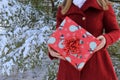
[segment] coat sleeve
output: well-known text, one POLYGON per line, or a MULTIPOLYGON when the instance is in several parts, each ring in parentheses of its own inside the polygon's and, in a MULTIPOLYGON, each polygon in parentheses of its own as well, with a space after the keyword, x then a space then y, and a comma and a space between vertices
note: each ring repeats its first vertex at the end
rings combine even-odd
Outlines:
MULTIPOLYGON (((61 12, 61 7, 58 7, 57 13, 56 16, 56 28, 58 28, 62 21, 61 16, 60 17, 61 13, 60 10, 61 12)), ((51 56, 49 52, 48 53, 49 57, 51 60, 56 59, 58 58, 51 56)))
POLYGON ((113 6, 109 6, 109 10, 104 11, 103 21, 103 25, 105 29, 105 33, 104 36, 106 39, 106 46, 104 47, 107 47, 117 41, 120 37, 120 31, 116 17, 116 16, 112 7, 113 6))
POLYGON ((61 12, 61 6, 59 6, 58 9, 56 16, 56 20, 57 24, 56 22, 56 28, 58 28, 62 21, 61 12))

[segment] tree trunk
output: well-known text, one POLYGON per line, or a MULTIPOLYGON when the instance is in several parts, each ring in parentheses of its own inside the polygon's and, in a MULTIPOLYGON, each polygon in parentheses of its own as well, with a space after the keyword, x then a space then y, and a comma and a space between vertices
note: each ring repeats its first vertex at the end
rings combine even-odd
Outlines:
POLYGON ((55 8, 54 1, 55 0, 50 0, 51 2, 52 7, 52 11, 53 13, 55 8))

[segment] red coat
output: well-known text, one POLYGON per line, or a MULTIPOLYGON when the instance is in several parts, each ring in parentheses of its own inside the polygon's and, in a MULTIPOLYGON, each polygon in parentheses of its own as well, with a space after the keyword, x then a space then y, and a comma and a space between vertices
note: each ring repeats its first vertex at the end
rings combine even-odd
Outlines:
MULTIPOLYGON (((104 35, 104 38, 105 36, 107 42, 105 47, 94 54, 91 59, 87 62, 82 71, 80 72, 74 68, 71 64, 65 61, 61 60, 60 59, 59 69, 57 77, 57 80, 117 80, 117 78, 114 70, 113 67, 110 57, 107 50, 106 49, 107 46, 110 45, 116 41, 120 36, 120 32, 118 24, 116 20, 116 18, 113 10, 111 6, 109 6, 109 10, 105 11, 98 5, 97 0, 87 0, 85 4, 83 5, 81 9, 80 9, 73 4, 71 6, 67 13, 64 15, 61 14, 61 7, 58 8, 57 17, 57 27, 59 26, 62 21, 65 17, 66 16, 70 17, 72 19, 84 28, 95 36, 104 35), (105 29, 105 34, 103 34, 103 29, 105 29)), ((50 56, 51 60, 53 57, 50 56)))

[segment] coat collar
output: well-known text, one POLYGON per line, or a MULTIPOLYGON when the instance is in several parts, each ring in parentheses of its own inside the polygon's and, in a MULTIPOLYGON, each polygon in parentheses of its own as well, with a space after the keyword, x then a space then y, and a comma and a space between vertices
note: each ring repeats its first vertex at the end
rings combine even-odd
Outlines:
POLYGON ((62 7, 60 7, 60 10, 59 8, 61 16, 65 16, 69 14, 73 14, 73 13, 77 14, 81 13, 79 14, 83 14, 83 11, 84 13, 87 9, 92 8, 94 8, 98 10, 103 10, 101 6, 100 7, 97 1, 97 0, 87 0, 81 8, 79 8, 73 4, 72 4, 70 8, 72 9, 69 9, 67 13, 64 15, 61 13, 62 7), (79 12, 79 10, 80 10, 80 11, 79 12))
POLYGON ((82 11, 86 11, 87 9, 91 7, 99 10, 103 10, 101 6, 98 4, 97 0, 87 0, 81 8, 82 11))

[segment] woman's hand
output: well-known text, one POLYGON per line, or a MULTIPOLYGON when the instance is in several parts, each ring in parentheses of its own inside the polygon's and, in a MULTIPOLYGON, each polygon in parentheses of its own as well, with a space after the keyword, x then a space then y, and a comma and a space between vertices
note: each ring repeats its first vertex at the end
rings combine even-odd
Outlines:
POLYGON ((60 54, 52 49, 48 46, 48 51, 49 51, 51 56, 54 57, 64 60, 65 60, 60 54))
POLYGON ((102 36, 98 36, 97 39, 101 41, 101 42, 94 51, 95 52, 101 49, 105 46, 106 42, 106 41, 105 37, 101 35, 102 36))

